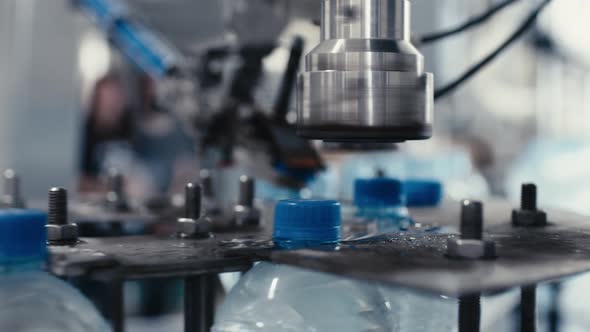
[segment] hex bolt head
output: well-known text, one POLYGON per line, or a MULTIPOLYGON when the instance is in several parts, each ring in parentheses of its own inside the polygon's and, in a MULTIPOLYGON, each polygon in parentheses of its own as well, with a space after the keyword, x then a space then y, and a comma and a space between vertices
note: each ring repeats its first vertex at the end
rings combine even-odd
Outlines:
POLYGON ((537 208, 537 188, 535 184, 529 183, 521 185, 521 209, 513 209, 511 218, 513 226, 530 227, 541 227, 547 225, 547 216, 545 212, 537 208))
POLYGON ((461 233, 459 238, 450 238, 447 242, 447 256, 458 259, 491 259, 496 257, 495 242, 483 239, 483 205, 480 201, 464 200, 461 203, 461 220, 460 229, 461 233))
POLYGON ((68 223, 67 189, 55 187, 50 189, 49 194, 49 202, 48 223, 46 226, 48 243, 56 245, 76 243, 78 238, 78 226, 74 223, 68 223))
POLYGON ((192 183, 188 183, 185 187, 185 209, 184 216, 177 220, 177 233, 180 238, 209 238, 212 227, 211 222, 206 216, 201 215, 202 186, 192 183))

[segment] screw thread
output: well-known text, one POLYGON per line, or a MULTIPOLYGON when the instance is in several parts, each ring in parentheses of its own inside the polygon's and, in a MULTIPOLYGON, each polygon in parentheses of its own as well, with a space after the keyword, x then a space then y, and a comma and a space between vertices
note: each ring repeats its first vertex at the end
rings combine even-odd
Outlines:
POLYGON ((213 179, 209 170, 203 169, 200 173, 200 181, 203 189, 203 193, 205 197, 211 198, 214 197, 213 184, 213 179))
POLYGON ((200 218, 201 212, 201 204, 202 188, 200 185, 192 183, 188 183, 185 188, 185 218, 196 219, 200 218))
POLYGON ((461 239, 474 239, 481 240, 483 236, 483 205, 480 201, 462 200, 461 219, 461 239))
POLYGON ((239 202, 238 203, 243 206, 252 207, 254 206, 255 188, 255 180, 252 178, 245 175, 240 176, 239 202))
POLYGON ((524 210, 534 211, 537 210, 537 189, 535 184, 529 184, 523 184, 521 190, 521 208, 524 210))
POLYGON ((67 189, 54 187, 50 189, 49 194, 49 202, 48 223, 56 225, 64 225, 68 223, 67 220, 68 215, 67 206, 67 189))

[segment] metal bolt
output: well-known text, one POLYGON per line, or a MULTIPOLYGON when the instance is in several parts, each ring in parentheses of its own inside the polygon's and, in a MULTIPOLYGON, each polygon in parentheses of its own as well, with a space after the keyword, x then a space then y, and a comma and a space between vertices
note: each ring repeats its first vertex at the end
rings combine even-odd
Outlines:
POLYGON ((48 223, 54 225, 64 225, 68 223, 67 218, 68 218, 67 203, 67 190, 63 188, 56 187, 49 189, 49 204, 48 219, 48 223))
POLYGON ((76 243, 78 236, 78 229, 76 223, 68 223, 67 196, 67 189, 54 187, 49 190, 49 202, 48 223, 46 226, 47 234, 47 238, 50 244, 55 244, 59 245, 76 243))
POLYGON ((234 218, 236 226, 257 226, 260 222, 260 211, 254 206, 255 190, 255 180, 247 175, 242 175, 240 179, 238 204, 234 208, 234 218))
POLYGON ((191 219, 196 219, 195 220, 199 218, 201 214, 201 208, 202 188, 197 184, 192 183, 188 183, 185 188, 185 210, 184 217, 191 219))
POLYGON ((547 216, 545 212, 537 208, 537 188, 535 184, 529 183, 527 184, 523 184, 521 188, 521 208, 512 210, 512 224, 515 226, 532 227, 547 226, 547 216))
POLYGON ((238 204, 247 207, 254 207, 255 186, 255 182, 252 178, 245 175, 241 175, 239 180, 240 182, 239 197, 238 204))
POLYGON ((481 202, 468 200, 462 200, 461 219, 461 239, 472 239, 481 240, 483 236, 483 206, 481 202))
POLYGON ((178 235, 183 238, 190 237, 200 237, 205 238, 210 236, 211 226, 211 221, 206 217, 201 215, 201 210, 202 188, 200 185, 192 183, 188 183, 185 188, 185 207, 184 216, 177 220, 178 235))
POLYGON ((537 210, 537 188, 535 184, 527 183, 529 184, 523 184, 521 190, 521 209, 524 210, 534 211, 537 210))
POLYGON ((461 202, 461 213, 460 238, 449 238, 447 242, 447 256, 452 258, 467 259, 490 259, 496 257, 495 244, 493 241, 483 240, 483 204, 477 201, 465 200, 461 202))
POLYGON ((118 212, 127 211, 129 208, 126 196, 124 190, 124 186, 125 180, 123 175, 119 171, 115 169, 110 169, 107 180, 106 206, 118 212))
POLYGON ((0 203, 0 207, 13 208, 24 208, 26 204, 25 203, 22 197, 20 189, 20 179, 13 169, 8 169, 3 172, 4 190, 0 203))
POLYGON ((209 170, 204 169, 200 171, 200 181, 202 186, 204 197, 206 197, 210 198, 214 197, 213 184, 213 179, 211 174, 209 170))

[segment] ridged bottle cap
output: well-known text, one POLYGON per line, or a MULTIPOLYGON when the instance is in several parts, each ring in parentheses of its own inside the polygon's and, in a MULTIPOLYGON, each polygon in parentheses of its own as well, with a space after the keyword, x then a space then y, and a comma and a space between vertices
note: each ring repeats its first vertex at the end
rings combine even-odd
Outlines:
POLYGON ((339 202, 331 200, 313 200, 291 199, 278 202, 275 208, 274 229, 273 235, 275 242, 288 241, 314 243, 334 243, 340 241, 341 219, 341 211, 339 202))
POLYGON ((404 190, 406 194, 407 206, 412 207, 433 207, 439 205, 443 196, 443 185, 439 181, 431 180, 409 180, 404 182, 404 190))
POLYGON ((355 181, 354 192, 354 202, 357 207, 385 207, 403 205, 405 204, 405 199, 402 187, 402 183, 400 180, 389 178, 376 178, 372 179, 358 179, 355 181))

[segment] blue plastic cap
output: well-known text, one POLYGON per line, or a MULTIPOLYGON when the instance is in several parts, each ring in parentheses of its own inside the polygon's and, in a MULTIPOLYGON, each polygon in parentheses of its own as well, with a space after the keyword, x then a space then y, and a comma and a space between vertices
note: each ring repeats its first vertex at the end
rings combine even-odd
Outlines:
POLYGON ((404 190, 406 194, 407 204, 410 207, 433 207, 439 205, 443 197, 443 185, 439 181, 431 180, 409 180, 404 182, 404 190))
POLYGON ((35 210, 23 209, 7 209, 5 210, 0 210, 0 264, 23 262, 39 260, 43 260, 47 257, 46 239, 47 239, 45 226, 47 222, 47 215, 43 212, 35 210))
POLYGON ((356 179, 354 187, 354 202, 357 207, 386 207, 404 205, 404 194, 402 188, 402 182, 396 179, 388 178, 375 178, 371 179, 356 179))
POLYGON ((341 217, 340 202, 329 200, 313 200, 291 199, 279 201, 275 208, 274 231, 273 237, 276 243, 279 244, 284 241, 290 242, 321 243, 334 243, 340 241, 341 217))

